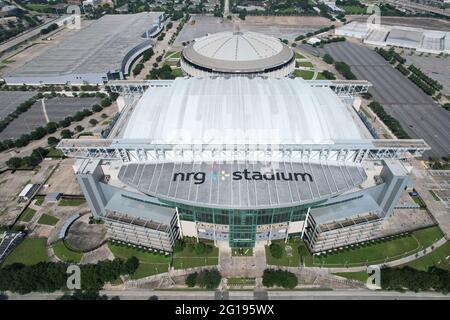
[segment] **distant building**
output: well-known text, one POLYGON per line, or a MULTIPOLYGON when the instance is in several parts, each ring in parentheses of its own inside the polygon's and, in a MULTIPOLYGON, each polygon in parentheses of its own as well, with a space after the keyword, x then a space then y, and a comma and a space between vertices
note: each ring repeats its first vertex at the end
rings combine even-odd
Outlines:
POLYGON ((23 201, 27 201, 30 200, 33 195, 40 185, 38 184, 27 184, 24 188, 20 193, 19 196, 19 200, 23 201))
POLYGON ((5 5, 7 6, 3 6, 0 11, 2 17, 3 16, 12 16, 18 13, 19 10, 17 6, 13 5, 5 5))
POLYGON ((335 34, 337 35, 354 37, 360 39, 365 43, 376 46, 391 46, 412 49, 417 51, 437 54, 444 53, 450 53, 450 32, 400 26, 377 25, 357 22, 352 22, 341 27, 335 29, 335 34))
POLYGON ((265 76, 273 78, 280 78, 285 77, 295 70, 295 56, 292 50, 278 39, 270 36, 252 32, 241 32, 224 32, 208 35, 195 40, 186 46, 182 51, 181 66, 186 73, 194 77, 205 77, 217 75, 230 75, 265 76))
POLYGON ((22 66, 5 75, 4 79, 8 85, 21 85, 25 83, 30 85, 49 84, 69 84, 79 85, 87 83, 94 84, 102 84, 112 79, 123 79, 129 74, 132 63, 145 51, 153 46, 153 38, 157 36, 163 28, 164 14, 160 12, 142 12, 144 13, 121 15, 106 15, 64 39, 61 43, 57 44, 22 66))
POLYGON ((48 193, 45 198, 45 202, 54 203, 59 201, 61 197, 61 193, 53 192, 52 193, 48 193))

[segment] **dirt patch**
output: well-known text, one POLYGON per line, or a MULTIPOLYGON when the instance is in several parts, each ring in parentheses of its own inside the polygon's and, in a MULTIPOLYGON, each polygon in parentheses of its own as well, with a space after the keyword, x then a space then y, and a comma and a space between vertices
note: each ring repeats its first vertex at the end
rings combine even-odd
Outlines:
POLYGON ((74 250, 79 251, 86 252, 91 251, 97 248, 102 245, 106 239, 106 228, 101 224, 89 224, 86 220, 87 214, 81 218, 73 223, 73 224, 69 229, 67 235, 65 239, 67 246, 74 250))

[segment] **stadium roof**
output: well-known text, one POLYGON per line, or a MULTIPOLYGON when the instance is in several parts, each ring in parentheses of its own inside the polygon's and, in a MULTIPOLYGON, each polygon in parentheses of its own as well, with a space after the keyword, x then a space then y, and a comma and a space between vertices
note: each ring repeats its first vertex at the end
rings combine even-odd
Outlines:
POLYGON ((285 144, 308 143, 312 144, 329 143, 338 140, 358 140, 370 138, 366 128, 362 125, 358 116, 351 106, 344 104, 330 88, 312 87, 305 80, 298 78, 269 79, 240 77, 224 78, 177 78, 170 87, 157 87, 147 90, 130 114, 124 116, 127 122, 123 125, 124 129, 117 138, 128 139, 147 139, 157 144, 285 144))
POLYGON ((121 71, 124 58, 135 47, 147 41, 143 36, 158 20, 162 12, 146 12, 145 13, 118 15, 106 15, 71 35, 19 68, 11 72, 8 76, 13 77, 34 77, 73 74, 82 74, 105 73, 109 71, 121 71))
POLYGON ((216 162, 156 163, 134 163, 123 165, 119 171, 118 179, 144 193, 164 200, 196 206, 239 209, 274 208, 295 206, 313 202, 318 202, 352 189, 360 185, 367 177, 362 167, 355 165, 344 165, 339 163, 315 162, 287 162, 273 163, 269 166, 263 162, 255 162, 232 161, 223 163, 216 162))
POLYGON ((294 54, 292 50, 278 39, 258 33, 250 32, 222 32, 203 37, 188 45, 183 51, 183 57, 193 64, 220 72, 256 72, 281 65, 288 62, 293 58, 294 54))

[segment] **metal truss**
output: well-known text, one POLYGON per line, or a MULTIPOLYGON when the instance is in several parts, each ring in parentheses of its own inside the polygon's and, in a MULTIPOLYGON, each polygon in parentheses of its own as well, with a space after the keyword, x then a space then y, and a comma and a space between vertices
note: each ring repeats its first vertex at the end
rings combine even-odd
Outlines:
POLYGON ((124 162, 158 161, 162 160, 171 161, 224 161, 236 159, 256 159, 276 161, 283 161, 287 160, 294 161, 347 161, 359 163, 365 160, 404 159, 413 156, 419 156, 431 148, 422 140, 382 140, 342 141, 333 143, 316 145, 312 144, 260 145, 228 145, 200 144, 186 145, 154 144, 150 141, 142 140, 131 141, 127 140, 99 139, 80 140, 74 139, 64 139, 56 146, 68 157, 91 159, 120 160, 124 162))

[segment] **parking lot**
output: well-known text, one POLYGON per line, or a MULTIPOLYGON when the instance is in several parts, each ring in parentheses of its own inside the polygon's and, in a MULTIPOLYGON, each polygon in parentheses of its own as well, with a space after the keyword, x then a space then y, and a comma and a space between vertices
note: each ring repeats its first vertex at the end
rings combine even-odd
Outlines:
POLYGON ((95 104, 100 102, 100 98, 76 98, 58 97, 50 99, 40 100, 31 106, 29 110, 22 114, 7 126, 4 131, 0 133, 0 140, 7 139, 12 139, 20 137, 23 133, 28 133, 40 126, 44 126, 48 122, 53 121, 57 122, 84 109, 90 109, 95 104))
POLYGON ((33 97, 37 93, 30 91, 0 91, 0 120, 4 118, 9 114, 15 110, 20 104, 33 97))
POLYGON ((424 55, 420 57, 417 53, 413 55, 404 54, 403 56, 407 59, 407 64, 413 64, 421 69, 428 75, 437 81, 441 83, 444 87, 442 91, 445 95, 450 96, 450 57, 444 58, 446 57, 428 56, 424 55))
POLYGON ((299 35, 314 31, 331 24, 328 19, 321 17, 290 17, 272 16, 268 17, 262 16, 247 16, 245 20, 240 20, 236 23, 228 20, 212 16, 204 16, 194 15, 190 22, 186 24, 175 41, 174 46, 181 46, 183 42, 190 41, 196 38, 204 36, 208 34, 226 31, 232 31, 238 28, 242 31, 249 31, 261 33, 279 38, 287 39, 291 41, 295 39, 299 35))
POLYGON ((441 156, 447 156, 450 152, 450 113, 434 102, 432 98, 421 91, 417 86, 395 69, 386 61, 374 51, 364 46, 348 42, 341 42, 325 46, 325 52, 329 53, 337 61, 343 61, 350 65, 354 73, 358 78, 370 81, 373 85, 370 91, 376 100, 380 102, 384 106, 386 111, 398 120, 407 133, 413 138, 422 138, 431 146, 433 154, 441 156))

